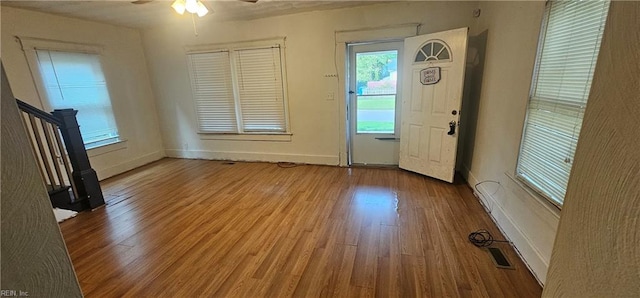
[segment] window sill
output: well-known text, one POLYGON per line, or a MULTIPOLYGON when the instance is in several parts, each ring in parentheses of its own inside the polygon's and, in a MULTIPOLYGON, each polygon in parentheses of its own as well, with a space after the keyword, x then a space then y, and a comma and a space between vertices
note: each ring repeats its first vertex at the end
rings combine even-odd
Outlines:
POLYGON ((504 172, 504 174, 509 178, 519 187, 529 195, 535 199, 539 203, 547 209, 556 214, 563 208, 554 201, 541 194, 525 182, 518 178, 515 173, 504 172))
POLYGON ((292 133, 267 134, 213 134, 199 133, 200 139, 205 140, 223 140, 246 141, 265 141, 286 142, 290 142, 292 138, 292 133))
POLYGON ((127 140, 118 140, 111 143, 98 145, 98 146, 87 148, 87 153, 89 157, 92 157, 102 155, 111 152, 124 149, 127 148, 127 140))

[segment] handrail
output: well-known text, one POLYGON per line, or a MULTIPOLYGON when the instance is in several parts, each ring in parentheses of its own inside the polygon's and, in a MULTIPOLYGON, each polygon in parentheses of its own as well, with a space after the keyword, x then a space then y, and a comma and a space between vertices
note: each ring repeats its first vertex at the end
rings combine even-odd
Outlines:
POLYGON ((25 102, 18 99, 16 99, 19 109, 36 117, 44 120, 55 125, 60 126, 62 125, 62 121, 52 115, 37 108, 25 102))
POLYGON ((73 190, 75 199, 72 203, 82 201, 83 208, 94 208, 104 205, 104 199, 95 170, 91 166, 76 117, 78 111, 73 109, 59 109, 49 113, 43 111, 16 98, 17 106, 25 115, 24 119, 26 128, 32 136, 32 143, 36 159, 41 161, 41 172, 43 179, 51 185, 51 192, 66 187, 64 183, 68 180, 73 190), (41 121, 36 121, 36 117, 41 121))

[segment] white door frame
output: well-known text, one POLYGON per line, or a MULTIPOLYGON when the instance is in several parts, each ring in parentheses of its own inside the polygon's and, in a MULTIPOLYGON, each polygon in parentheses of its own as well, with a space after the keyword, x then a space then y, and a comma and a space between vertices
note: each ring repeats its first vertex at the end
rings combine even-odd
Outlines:
MULTIPOLYGON (((381 140, 381 138, 395 138, 399 141, 400 131, 400 117, 402 109, 401 105, 402 99, 402 83, 401 81, 403 68, 402 67, 404 51, 403 49, 404 43, 403 39, 361 43, 348 43, 348 56, 347 63, 349 72, 347 85, 348 89, 347 96, 348 118, 347 132, 348 148, 348 165, 358 164, 383 165, 389 166, 398 165, 398 162, 390 163, 381 159, 374 161, 368 160, 372 157, 369 155, 366 163, 362 161, 362 150, 358 155, 361 160, 360 162, 354 160, 354 156, 357 139, 361 142, 370 143, 364 147, 371 148, 376 147, 376 149, 372 149, 381 155, 388 156, 393 159, 399 159, 399 142, 395 141, 381 140), (395 124, 395 128, 393 133, 376 133, 358 134, 354 126, 357 115, 356 106, 353 106, 358 94, 350 94, 350 92, 356 90, 355 82, 356 65, 354 65, 357 53, 386 51, 396 50, 398 55, 397 58, 397 74, 398 74, 394 120, 395 124), (372 139, 376 139, 375 145, 371 143, 372 139), (392 147, 396 147, 395 151, 392 147)), ((360 143, 361 150, 363 143, 360 143)))
POLYGON ((421 24, 417 23, 410 23, 384 27, 355 30, 341 31, 335 31, 335 55, 338 78, 338 88, 336 104, 339 115, 339 166, 348 166, 350 162, 348 159, 348 153, 350 141, 348 140, 349 122, 347 115, 348 101, 349 96, 348 91, 348 70, 346 66, 348 59, 347 45, 351 43, 363 43, 368 42, 397 40, 418 35, 421 24))

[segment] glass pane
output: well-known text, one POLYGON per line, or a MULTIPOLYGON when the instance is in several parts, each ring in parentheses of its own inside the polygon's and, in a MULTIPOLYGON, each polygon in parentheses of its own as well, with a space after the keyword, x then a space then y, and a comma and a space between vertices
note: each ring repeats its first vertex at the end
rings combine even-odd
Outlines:
POLYGON ((390 50, 388 51, 383 51, 360 53, 356 53, 356 81, 357 91, 356 114, 356 133, 394 133, 395 129, 395 112, 396 100, 397 80, 398 50, 390 50))
POLYGON ((357 113, 356 117, 357 121, 356 125, 357 133, 378 133, 393 134, 395 130, 395 111, 396 95, 369 96, 363 95, 365 96, 357 96, 357 104, 356 102, 357 113))
POLYGON ((435 55, 440 52, 440 50, 444 49, 442 44, 438 42, 434 42, 433 45, 433 51, 434 55, 435 55))
POLYGON ((429 56, 433 56, 432 42, 429 43, 422 47, 422 51, 429 57, 429 56))
POLYGON ((449 53, 447 49, 446 48, 442 50, 442 51, 437 57, 438 60, 446 60, 450 59, 449 53))
POLYGON ((118 137, 118 133, 104 76, 98 56, 91 54, 62 52, 38 50, 37 55, 43 80, 51 108, 56 109, 72 108, 78 110, 77 118, 84 143, 86 144, 107 139, 118 137))

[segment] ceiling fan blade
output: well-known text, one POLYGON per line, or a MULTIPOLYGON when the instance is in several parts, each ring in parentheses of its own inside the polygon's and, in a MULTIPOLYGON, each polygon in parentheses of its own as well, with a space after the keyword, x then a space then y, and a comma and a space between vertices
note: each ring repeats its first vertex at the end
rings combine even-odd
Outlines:
POLYGON ((260 0, 237 0, 239 1, 252 3, 256 3, 260 0))
POLYGON ((135 4, 144 4, 154 1, 152 0, 135 0, 137 1, 133 1, 130 3, 135 4))

